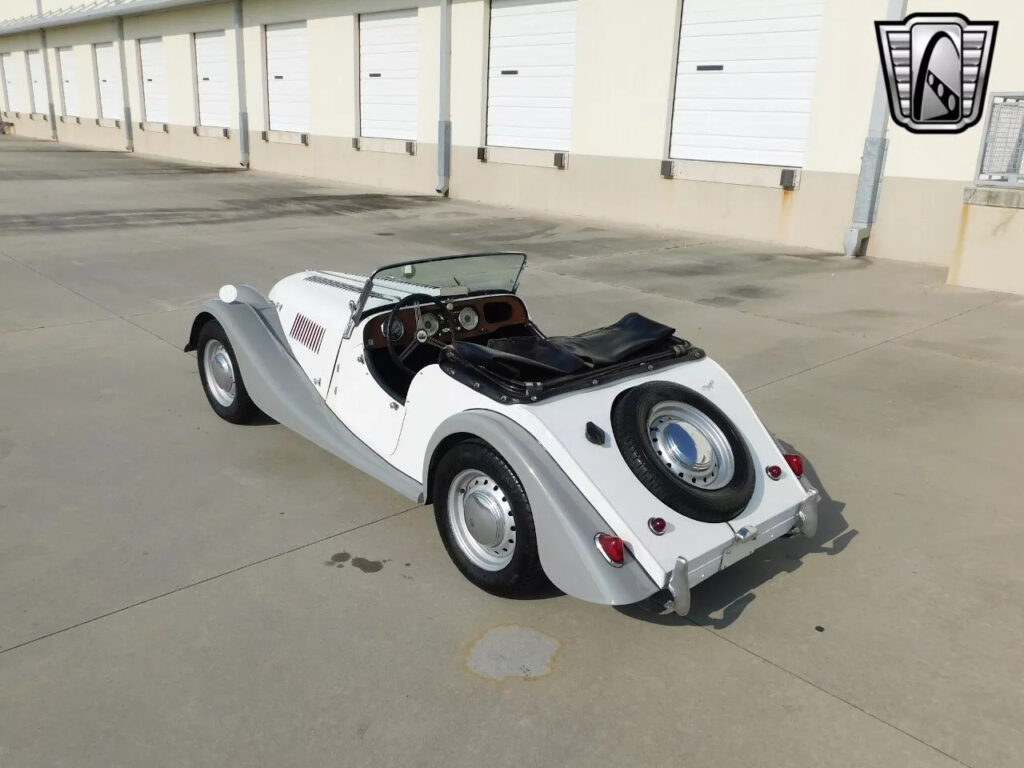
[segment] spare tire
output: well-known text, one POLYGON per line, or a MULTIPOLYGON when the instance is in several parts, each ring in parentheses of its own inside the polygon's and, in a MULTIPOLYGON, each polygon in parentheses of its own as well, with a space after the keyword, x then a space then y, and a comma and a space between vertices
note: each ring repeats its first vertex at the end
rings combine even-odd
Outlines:
POLYGON ((611 419, 616 442, 626 463, 637 478, 661 501, 675 511, 694 520, 711 523, 725 522, 734 518, 746 507, 753 493, 755 480, 754 468, 745 441, 729 418, 709 400, 691 389, 669 382, 649 382, 622 393, 613 405, 611 419))

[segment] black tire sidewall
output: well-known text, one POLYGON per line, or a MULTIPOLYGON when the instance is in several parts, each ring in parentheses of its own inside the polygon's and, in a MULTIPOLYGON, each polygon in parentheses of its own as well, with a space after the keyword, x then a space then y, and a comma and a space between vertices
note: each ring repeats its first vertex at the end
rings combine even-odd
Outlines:
POLYGON ((492 594, 509 597, 524 596, 536 591, 547 582, 540 563, 532 512, 525 490, 513 469, 492 447, 482 441, 468 440, 453 447, 441 458, 434 473, 433 490, 435 518, 439 534, 447 552, 458 569, 471 583, 492 594), (485 570, 472 562, 458 544, 449 523, 447 506, 449 489, 456 475, 465 469, 476 469, 485 473, 497 482, 509 500, 516 531, 516 544, 512 559, 506 567, 498 571, 485 570))
POLYGON ((196 350, 197 354, 197 366, 204 393, 212 409, 222 418, 232 423, 240 424, 247 423, 253 419, 258 410, 251 400, 245 387, 235 353, 224 329, 218 321, 211 319, 205 323, 199 333, 196 350), (210 390, 205 367, 205 347, 212 340, 219 341, 225 348, 232 364, 236 380, 236 395, 233 402, 228 407, 219 403, 210 390))
POLYGON ((750 501, 755 485, 755 474, 750 452, 745 440, 731 420, 709 400, 693 390, 671 382, 649 382, 627 391, 618 398, 612 409, 612 424, 616 442, 626 464, 638 479, 662 502, 675 511, 693 520, 712 523, 727 522, 741 513, 750 501), (726 486, 713 490, 701 489, 681 481, 664 467, 649 439, 647 424, 652 408, 666 401, 684 402, 700 410, 722 430, 733 452, 735 467, 733 476, 726 486))

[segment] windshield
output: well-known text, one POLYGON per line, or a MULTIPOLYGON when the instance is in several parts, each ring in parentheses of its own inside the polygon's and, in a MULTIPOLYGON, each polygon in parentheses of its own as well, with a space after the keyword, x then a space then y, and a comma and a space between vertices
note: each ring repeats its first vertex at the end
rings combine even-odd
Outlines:
POLYGON ((370 289, 388 293, 392 290, 407 293, 425 293, 433 295, 457 295, 482 292, 515 292, 526 258, 524 253, 490 253, 442 257, 387 266, 375 271, 370 282, 370 289))

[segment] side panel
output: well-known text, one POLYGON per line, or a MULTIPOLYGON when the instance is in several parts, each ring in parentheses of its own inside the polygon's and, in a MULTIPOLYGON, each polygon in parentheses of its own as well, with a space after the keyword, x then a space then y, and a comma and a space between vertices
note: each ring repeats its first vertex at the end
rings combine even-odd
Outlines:
MULTIPOLYGON (((223 326, 235 352, 241 374, 251 398, 263 412, 317 445, 384 483, 412 500, 420 500, 423 488, 418 481, 397 470, 358 439, 330 410, 286 347, 280 326, 276 326, 276 309, 265 299, 254 306, 240 301, 229 304, 216 300, 204 302, 203 311, 213 315, 223 326)), ((245 296, 259 296, 251 289, 240 287, 240 296, 245 290, 245 296)))
POLYGON ((508 418, 492 411, 474 410, 454 415, 443 422, 429 442, 423 471, 426 478, 431 456, 444 438, 453 434, 468 433, 478 436, 494 447, 508 462, 522 481, 531 505, 541 561, 546 575, 558 588, 575 597, 600 604, 630 604, 649 597, 659 589, 633 557, 628 556, 622 568, 609 566, 597 549, 593 539, 597 533, 610 531, 607 524, 546 451, 525 429, 508 418))

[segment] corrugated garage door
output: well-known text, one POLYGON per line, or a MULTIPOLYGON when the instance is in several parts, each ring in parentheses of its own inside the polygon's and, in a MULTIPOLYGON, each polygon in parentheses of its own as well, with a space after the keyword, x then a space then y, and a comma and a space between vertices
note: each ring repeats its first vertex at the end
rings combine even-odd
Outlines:
POLYGON ((807 139, 824 0, 732 0, 685 0, 683 7, 670 154, 674 158, 795 166, 801 166, 807 139))
POLYGON ((112 43, 94 45, 99 89, 100 107, 101 117, 108 119, 123 119, 124 115, 123 96, 119 65, 112 43))
POLYGON ((14 78, 13 53, 4 53, 0 55, 0 67, 1 73, 4 79, 4 89, 7 99, 5 106, 4 104, 5 111, 16 112, 22 112, 29 111, 24 108, 21 89, 17 87, 14 78))
POLYGON ((139 50, 141 62, 144 111, 146 121, 158 123, 168 123, 168 95, 165 71, 164 51, 162 38, 148 38, 139 40, 139 50))
POLYGON ((231 108, 229 96, 227 49, 224 31, 213 31, 195 34, 195 47, 199 121, 199 125, 226 128, 231 126, 231 108))
POLYGON ((80 104, 76 68, 74 58, 74 52, 72 47, 62 47, 57 49, 61 83, 61 89, 63 105, 63 114, 70 116, 80 116, 80 104))
POLYGON ((418 102, 419 23, 416 9, 360 15, 360 136, 379 137, 412 140, 417 139, 418 102))
POLYGON ((305 21, 267 26, 266 30, 269 124, 271 130, 300 132, 305 133, 309 131, 310 119, 310 94, 308 40, 305 21))
POLYGON ((33 102, 32 111, 36 113, 43 113, 48 112, 48 103, 43 58, 40 49, 27 52, 29 77, 31 85, 31 91, 33 102))
POLYGON ((487 144, 494 145, 567 151, 570 147, 572 98, 577 8, 577 0, 493 0, 491 7, 487 121, 487 144))

